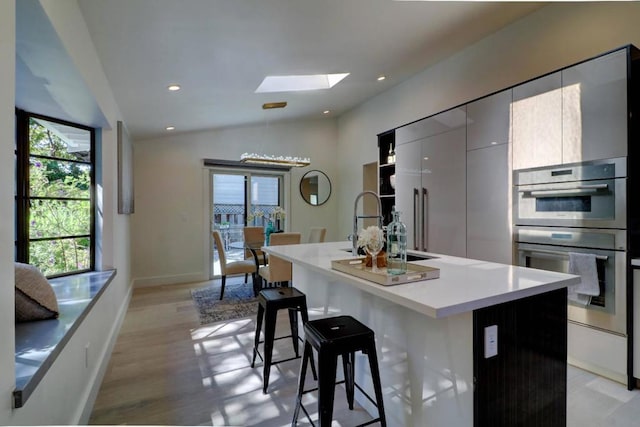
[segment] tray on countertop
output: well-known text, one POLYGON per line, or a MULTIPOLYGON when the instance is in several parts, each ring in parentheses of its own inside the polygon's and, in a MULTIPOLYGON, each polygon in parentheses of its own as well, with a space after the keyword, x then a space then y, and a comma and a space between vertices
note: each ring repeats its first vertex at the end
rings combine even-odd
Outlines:
POLYGON ((332 270, 333 269, 367 280, 375 282, 384 286, 388 286, 432 279, 436 279, 440 277, 440 269, 411 263, 407 263, 407 272, 400 275, 391 275, 386 272, 386 267, 379 268, 377 272, 372 272, 370 267, 365 266, 365 257, 353 258, 331 261, 332 270))

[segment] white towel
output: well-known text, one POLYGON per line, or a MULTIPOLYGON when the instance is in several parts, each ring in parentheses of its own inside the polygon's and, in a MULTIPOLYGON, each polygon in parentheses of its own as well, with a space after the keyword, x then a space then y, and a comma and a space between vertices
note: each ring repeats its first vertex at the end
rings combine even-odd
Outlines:
POLYGON ((594 254, 576 253, 569 252, 569 274, 581 275, 581 282, 577 284, 568 287, 568 299, 583 305, 587 305, 590 301, 591 297, 600 295, 600 290, 598 280, 596 261, 596 257, 594 254))

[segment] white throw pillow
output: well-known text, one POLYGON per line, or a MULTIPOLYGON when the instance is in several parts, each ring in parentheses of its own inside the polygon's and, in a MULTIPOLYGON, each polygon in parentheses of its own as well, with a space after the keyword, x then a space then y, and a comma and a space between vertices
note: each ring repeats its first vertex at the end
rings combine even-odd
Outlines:
POLYGON ((22 322, 49 319, 58 317, 59 311, 56 296, 51 285, 43 274, 34 266, 15 262, 15 322, 22 322))

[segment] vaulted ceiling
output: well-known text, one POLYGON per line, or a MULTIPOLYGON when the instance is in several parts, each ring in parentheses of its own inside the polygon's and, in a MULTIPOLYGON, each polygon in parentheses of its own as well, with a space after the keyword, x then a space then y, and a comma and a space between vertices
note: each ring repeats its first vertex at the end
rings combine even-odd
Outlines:
POLYGON ((540 3, 516 2, 461 2, 360 0, 78 0, 82 12, 113 92, 133 139, 143 139, 166 135, 166 126, 175 126, 175 133, 274 121, 337 116, 488 35, 544 5, 540 3), (329 90, 297 92, 254 93, 266 75, 317 74, 322 73, 351 73, 344 80, 329 90), (262 110, 262 103, 286 101, 288 107, 278 110, 262 110), (181 90, 171 93, 166 87, 173 83, 181 85, 181 90), (381 75, 387 76, 384 81, 376 80, 381 75))

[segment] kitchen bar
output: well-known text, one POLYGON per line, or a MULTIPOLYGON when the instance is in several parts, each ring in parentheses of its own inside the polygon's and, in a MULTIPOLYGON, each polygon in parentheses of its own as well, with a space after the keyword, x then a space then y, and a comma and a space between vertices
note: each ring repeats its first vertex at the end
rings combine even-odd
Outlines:
MULTIPOLYGON (((265 252, 290 260, 293 265, 293 286, 307 294, 310 319, 345 314, 353 316, 373 329, 376 335, 388 425, 424 426, 523 425, 566 425, 566 376, 567 322, 566 286, 579 282, 578 276, 429 253, 433 258, 417 263, 440 269, 440 278, 392 286, 384 286, 333 270, 330 261, 349 258, 349 242, 264 247, 265 252), (496 355, 484 344, 489 326, 497 325, 496 355)), ((368 384, 368 370, 361 359, 356 359, 356 382, 368 384)), ((359 403, 372 413, 376 412, 363 398, 359 403)))

